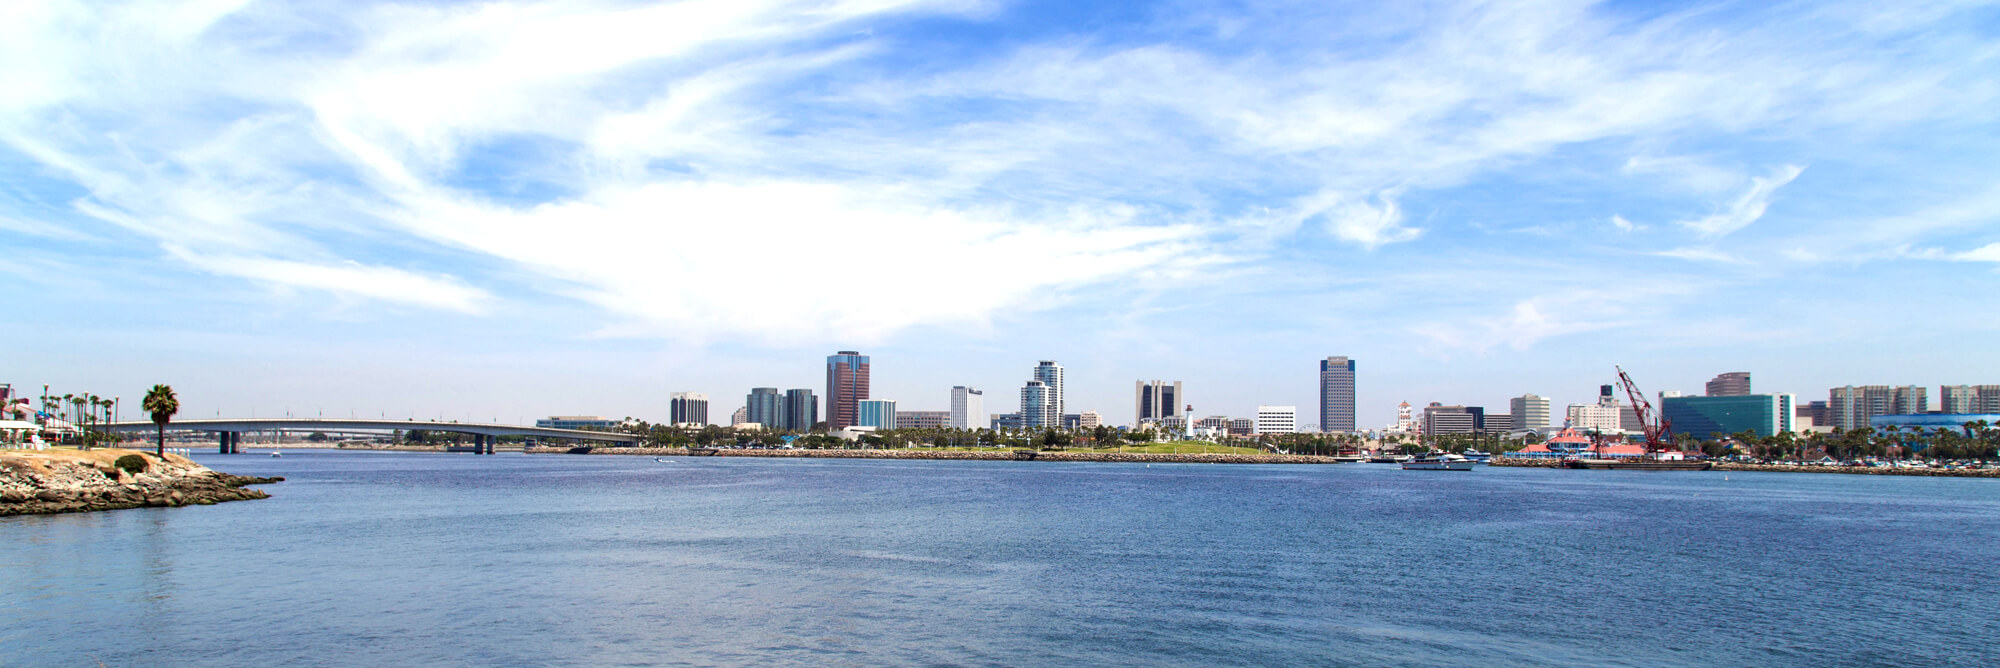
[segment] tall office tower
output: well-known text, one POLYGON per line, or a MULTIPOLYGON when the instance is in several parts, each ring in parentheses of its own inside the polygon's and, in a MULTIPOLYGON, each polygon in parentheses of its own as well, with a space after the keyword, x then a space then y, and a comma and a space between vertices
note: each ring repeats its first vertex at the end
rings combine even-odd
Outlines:
POLYGON ((1053 360, 1042 360, 1036 368, 1033 378, 1041 382, 1049 388, 1052 415, 1051 424, 1059 425, 1061 417, 1066 414, 1066 398, 1063 367, 1053 360))
POLYGON ((766 430, 779 430, 785 428, 784 415, 784 401, 777 388, 766 387, 752 389, 750 394, 746 396, 746 406, 748 422, 762 424, 766 430))
POLYGON ((748 416, 748 411, 747 407, 740 407, 732 413, 730 425, 733 427, 748 423, 750 422, 748 416))
POLYGON ((1511 428, 1515 430, 1533 430, 1539 432, 1547 430, 1550 425, 1552 404, 1549 399, 1532 394, 1524 394, 1523 396, 1510 399, 1511 428))
POLYGON ((1151 421, 1157 421, 1167 418, 1182 416, 1185 400, 1182 381, 1174 381, 1170 386, 1162 381, 1135 381, 1135 418, 1132 426, 1137 427, 1151 421))
POLYGON ((1060 413, 1053 408, 1054 397, 1052 389, 1042 380, 1031 380, 1026 382, 1021 392, 1020 414, 1023 428, 1040 429, 1060 426, 1060 413))
POLYGON ((817 398, 810 389, 801 388, 786 390, 783 409, 783 429, 798 432, 806 432, 811 430, 819 420, 818 403, 817 398))
POLYGON ((1751 372, 1726 372, 1718 375, 1706 383, 1706 396, 1714 397, 1725 396, 1746 396, 1751 394, 1751 372))
POLYGON ((830 430, 840 430, 857 424, 858 414, 858 402, 869 398, 870 376, 870 358, 853 351, 841 351, 827 358, 826 420, 830 430))
POLYGON ((704 393, 688 392, 675 392, 670 395, 670 423, 675 424, 691 424, 708 425, 708 398, 704 393))
POLYGON ((951 415, 949 426, 958 429, 979 429, 987 427, 987 419, 983 404, 983 391, 967 386, 954 386, 951 391, 950 407, 951 415))
POLYGON ((1297 433, 1297 411, 1296 406, 1281 406, 1259 405, 1257 409, 1255 428, 1257 434, 1268 434, 1297 433))
POLYGON ((1343 356, 1333 356, 1320 361, 1320 431, 1324 433, 1351 433, 1356 431, 1355 406, 1355 361, 1343 356))
POLYGON ((857 417, 855 426, 864 426, 875 427, 879 429, 897 429, 897 402, 893 400, 873 400, 865 399, 857 402, 857 417))

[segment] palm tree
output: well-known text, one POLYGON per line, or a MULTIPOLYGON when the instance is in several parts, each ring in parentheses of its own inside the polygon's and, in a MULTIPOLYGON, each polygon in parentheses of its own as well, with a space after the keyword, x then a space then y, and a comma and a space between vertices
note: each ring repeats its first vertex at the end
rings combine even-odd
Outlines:
POLYGON ((157 429, 156 455, 164 459, 164 429, 173 415, 177 413, 180 407, 178 400, 172 388, 163 384, 155 384, 146 394, 142 404, 143 409, 148 412, 157 429))

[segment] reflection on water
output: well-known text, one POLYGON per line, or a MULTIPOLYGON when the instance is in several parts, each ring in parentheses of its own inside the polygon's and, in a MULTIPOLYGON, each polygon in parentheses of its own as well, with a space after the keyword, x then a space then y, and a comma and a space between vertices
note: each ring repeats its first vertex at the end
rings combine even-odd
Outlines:
POLYGON ((1993 663, 2000 594, 1981 584, 2000 534, 2000 486, 1993 481, 1845 476, 1507 470, 1439 474, 1368 465, 1285 467, 949 462, 742 460, 296 451, 282 458, 202 456, 230 473, 286 476, 271 499, 214 506, 0 519, 0 665, 522 664, 691 663, 712 664, 1622 664, 1663 665, 1993 663))

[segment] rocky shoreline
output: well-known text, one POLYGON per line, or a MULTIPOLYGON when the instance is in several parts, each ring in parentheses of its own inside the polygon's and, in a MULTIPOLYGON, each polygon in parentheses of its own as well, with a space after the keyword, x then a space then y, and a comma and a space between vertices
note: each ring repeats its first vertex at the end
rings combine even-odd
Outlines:
POLYGON ((263 478, 219 473, 172 453, 163 459, 149 452, 120 449, 104 449, 88 451, 29 451, 0 453, 0 516, 81 512, 146 507, 171 507, 268 498, 268 493, 246 487, 282 481, 283 477, 263 478))
POLYGON ((1326 464, 1343 463, 1331 457, 1300 455, 1254 455, 1211 453, 1105 453, 1046 451, 961 451, 807 449, 781 450, 603 447, 536 447, 523 450, 528 454, 595 454, 614 455, 803 458, 1013 461, 1160 463, 1263 464, 1326 464))
MULTIPOLYGON (((1932 477, 2000 478, 2000 470, 1983 470, 1907 468, 1850 466, 1784 465, 1729 462, 1717 462, 1712 471, 1730 471, 1845 474, 1932 477)), ((1541 458, 1534 459, 1495 457, 1488 464, 1492 466, 1543 468, 1562 468, 1561 462, 1553 459, 1541 458)))

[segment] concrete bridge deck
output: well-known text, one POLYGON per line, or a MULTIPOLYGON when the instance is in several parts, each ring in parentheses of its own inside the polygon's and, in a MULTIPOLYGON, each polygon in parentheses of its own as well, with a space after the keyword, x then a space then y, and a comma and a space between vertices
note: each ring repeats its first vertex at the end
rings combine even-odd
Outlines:
MULTIPOLYGON (((634 434, 510 425, 404 420, 314 418, 175 419, 166 426, 170 432, 200 431, 220 433, 220 447, 224 454, 235 451, 242 433, 271 431, 352 433, 415 430, 468 434, 475 436, 475 445, 490 454, 493 443, 501 436, 519 436, 550 439, 566 439, 608 443, 637 444, 641 438, 634 434)), ((151 421, 106 423, 95 428, 120 433, 153 433, 157 428, 151 421)))

